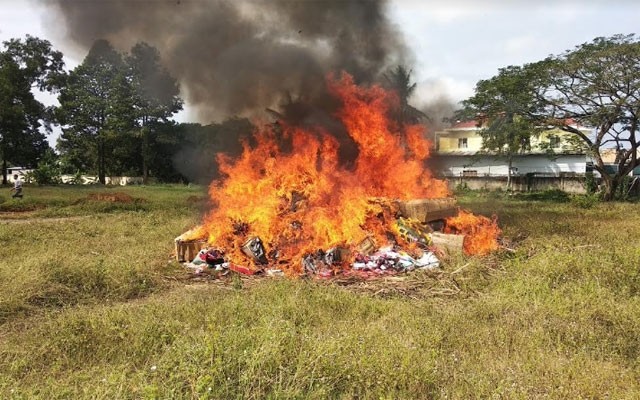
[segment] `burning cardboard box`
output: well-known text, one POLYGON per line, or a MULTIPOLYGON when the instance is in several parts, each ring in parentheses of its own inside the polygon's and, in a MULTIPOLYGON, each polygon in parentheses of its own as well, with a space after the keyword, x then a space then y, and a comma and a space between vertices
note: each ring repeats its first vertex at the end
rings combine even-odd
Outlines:
POLYGON ((417 199, 405 201, 398 201, 397 204, 399 211, 403 217, 417 220, 423 223, 426 223, 439 220, 443 220, 447 218, 456 216, 458 214, 458 210, 455 198, 447 197, 449 198, 429 199, 417 199))
POLYGON ((192 239, 196 233, 194 228, 186 232, 175 238, 175 250, 176 260, 179 262, 189 262, 195 258, 199 251, 207 247, 207 242, 203 239, 192 239))

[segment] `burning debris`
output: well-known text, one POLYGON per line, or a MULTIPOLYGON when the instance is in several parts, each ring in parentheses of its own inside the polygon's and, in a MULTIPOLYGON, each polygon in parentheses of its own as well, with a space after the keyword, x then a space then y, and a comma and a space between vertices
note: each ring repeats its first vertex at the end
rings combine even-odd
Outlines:
MULTIPOLYGON (((205 216, 203 224, 178 238, 175 246, 189 246, 191 241, 204 241, 214 248, 201 251, 192 263, 196 268, 203 264, 222 271, 231 270, 247 274, 283 272, 289 276, 308 275, 327 278, 339 274, 392 274, 420 268, 434 268, 440 264, 436 256, 444 249, 464 250, 467 254, 485 254, 497 248, 497 238, 500 232, 495 220, 458 210, 445 182, 434 178, 425 166, 430 147, 421 126, 400 124, 387 117, 388 112, 399 99, 379 86, 363 87, 356 86, 351 77, 343 73, 340 79, 328 78, 329 91, 342 105, 337 115, 358 147, 359 153, 350 169, 338 163, 338 142, 320 127, 313 131, 280 123, 275 134, 272 124, 255 133, 255 147, 245 144, 243 154, 235 160, 220 154, 218 160, 224 179, 211 183, 209 193, 214 209, 205 216), (288 152, 281 149, 282 138, 289 140, 288 152)), ((191 252, 178 250, 178 257, 191 252)))
MULTIPOLYGON (((466 252, 470 254, 483 254, 494 249, 490 246, 474 251, 476 244, 485 239, 492 232, 487 232, 487 226, 496 228, 493 222, 485 217, 478 217, 463 211, 458 212, 454 199, 427 199, 410 201, 412 207, 408 207, 404 202, 394 202, 398 207, 395 213, 395 222, 388 225, 387 240, 385 246, 379 247, 371 236, 366 237, 361 241, 353 245, 342 244, 325 250, 319 249, 305 254, 301 260, 301 274, 321 278, 328 278, 342 274, 353 274, 364 277, 402 273, 418 269, 438 268, 441 262, 436 255, 445 252, 466 252), (433 227, 444 227, 446 231, 462 232, 466 230, 459 219, 478 218, 471 229, 466 229, 468 235, 446 233, 435 231, 433 227), (446 219, 440 218, 443 213, 454 215, 446 219), (426 215, 425 210, 438 210, 432 214, 426 215), (450 206, 445 210, 442 206, 444 200, 450 206)), ((244 267, 233 264, 226 258, 223 250, 214 247, 208 248, 205 241, 188 241, 183 239, 198 232, 192 231, 176 239, 176 252, 178 261, 184 261, 184 255, 193 253, 194 248, 203 247, 187 266, 200 274, 208 269, 225 273, 229 270, 246 275, 252 275, 264 273, 268 275, 283 275, 282 264, 287 270, 289 261, 280 259, 280 251, 273 249, 268 253, 259 237, 249 237, 241 248, 244 258, 253 268, 244 267)), ((235 230, 235 234, 241 236, 247 232, 235 230)), ((489 239, 497 246, 495 236, 489 239)))

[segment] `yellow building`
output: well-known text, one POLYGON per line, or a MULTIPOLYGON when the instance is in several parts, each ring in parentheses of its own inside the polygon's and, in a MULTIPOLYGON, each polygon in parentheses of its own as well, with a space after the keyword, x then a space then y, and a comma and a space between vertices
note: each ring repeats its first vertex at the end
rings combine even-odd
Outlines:
MULTIPOLYGON (((508 162, 505 157, 482 150, 483 140, 479 133, 481 129, 477 121, 466 121, 455 124, 451 127, 435 133, 436 151, 444 175, 451 176, 508 176, 508 162)), ((557 129, 544 131, 539 135, 531 138, 530 149, 514 157, 512 164, 512 175, 522 175, 529 174, 553 176, 558 176, 564 174, 584 174, 587 166, 587 156, 585 148, 573 134, 557 129)), ((573 125, 589 136, 591 130, 573 125)))

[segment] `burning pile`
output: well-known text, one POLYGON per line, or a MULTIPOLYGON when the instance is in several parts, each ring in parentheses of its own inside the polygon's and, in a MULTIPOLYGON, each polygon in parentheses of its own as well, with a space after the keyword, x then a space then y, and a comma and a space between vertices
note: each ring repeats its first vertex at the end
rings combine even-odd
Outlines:
POLYGON ((450 193, 445 182, 434 178, 425 165, 431 145, 424 137, 424 128, 419 125, 400 125, 388 117, 389 111, 398 104, 398 97, 378 86, 358 87, 349 75, 343 74, 339 79, 329 78, 327 83, 331 94, 342 103, 338 116, 360 151, 352 167, 345 167, 338 162, 338 141, 322 127, 307 129, 282 124, 267 126, 255 134, 255 147, 245 143, 242 155, 236 161, 220 154, 217 160, 224 178, 211 184, 208 191, 215 208, 206 215, 201 225, 179 237, 176 241, 215 246, 203 253, 214 252, 212 265, 237 269, 236 263, 242 263, 247 273, 268 269, 282 270, 287 275, 318 274, 327 276, 356 269, 395 271, 435 265, 431 252, 435 236, 434 229, 465 235, 464 248, 468 254, 485 254, 497 248, 496 238, 500 232, 494 220, 464 212, 451 212, 453 200, 446 200, 450 193), (448 203, 444 213, 434 213, 433 204, 448 203), (427 204, 430 211, 419 213, 420 204, 427 204), (292 150, 283 152, 283 141, 287 141, 292 150))

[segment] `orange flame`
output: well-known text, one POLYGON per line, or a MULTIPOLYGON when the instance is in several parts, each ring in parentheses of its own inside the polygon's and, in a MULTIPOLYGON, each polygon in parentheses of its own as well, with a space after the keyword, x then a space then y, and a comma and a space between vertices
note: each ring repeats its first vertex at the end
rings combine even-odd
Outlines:
POLYGON ((479 216, 463 210, 460 210, 458 215, 447 219, 445 233, 457 233, 466 235, 463 244, 464 250, 467 254, 476 255, 485 255, 498 249, 498 244, 497 239, 501 232, 495 221, 483 216, 479 216))
POLYGON ((388 111, 397 101, 397 97, 379 86, 361 87, 355 85, 351 76, 343 73, 339 79, 330 76, 327 81, 330 92, 344 104, 337 115, 358 147, 359 153, 351 170, 338 163, 338 141, 320 127, 312 131, 280 124, 276 133, 273 126, 264 127, 254 134, 257 145, 250 147, 246 142, 241 156, 234 160, 222 154, 217 157, 224 179, 211 183, 209 193, 215 207, 196 231, 200 237, 206 237, 210 243, 225 249, 232 260, 244 260, 240 247, 248 237, 259 236, 268 250, 277 250, 280 267, 290 274, 302 273, 301 259, 304 255, 318 249, 327 249, 339 245, 354 245, 369 235, 380 245, 384 244, 393 218, 393 204, 388 199, 442 198, 450 194, 445 182, 434 178, 423 162, 429 155, 430 143, 425 139, 423 126, 400 127, 387 117, 388 111), (291 140, 293 150, 285 153, 279 146, 279 136, 291 140))

